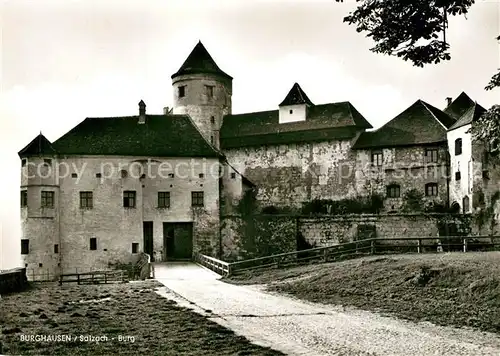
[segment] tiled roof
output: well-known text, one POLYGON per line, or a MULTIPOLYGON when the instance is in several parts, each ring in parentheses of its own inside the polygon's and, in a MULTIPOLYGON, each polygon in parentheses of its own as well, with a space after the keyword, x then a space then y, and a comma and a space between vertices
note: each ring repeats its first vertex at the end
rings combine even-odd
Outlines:
POLYGON ((298 83, 295 83, 285 98, 279 106, 293 105, 304 104, 313 105, 313 104, 299 85, 298 83))
POLYGON ((463 92, 443 111, 447 114, 457 120, 472 106, 474 105, 474 101, 464 92, 463 92))
POLYGON ((474 103, 474 105, 469 108, 459 119, 458 121, 449 128, 449 130, 453 130, 471 123, 476 120, 480 118, 486 111, 487 110, 480 105, 476 103, 474 103))
POLYGON ((310 106, 307 110, 307 116, 305 121, 285 123, 279 123, 279 110, 225 116, 223 122, 220 135, 222 148, 234 148, 238 147, 293 143, 353 138, 358 131, 373 127, 349 102, 336 103, 310 106))
POLYGON ((178 76, 188 74, 216 74, 224 77, 228 79, 232 79, 232 77, 227 74, 220 69, 215 62, 204 46, 200 41, 194 48, 185 61, 176 73, 171 76, 172 79, 178 76))
POLYGON ((356 149, 417 145, 437 143, 447 141, 446 132, 448 127, 453 124, 454 120, 440 110, 425 102, 419 100, 383 126, 375 131, 362 133, 353 146, 356 149))
POLYGON ((53 143, 53 147, 61 155, 109 155, 175 157, 216 157, 220 155, 203 137, 189 117, 184 115, 146 115, 145 124, 138 124, 139 116, 119 117, 87 118, 67 133, 53 143))
POLYGON ((38 155, 52 155, 57 154, 49 140, 41 133, 20 151, 17 153, 21 157, 33 156, 38 155))

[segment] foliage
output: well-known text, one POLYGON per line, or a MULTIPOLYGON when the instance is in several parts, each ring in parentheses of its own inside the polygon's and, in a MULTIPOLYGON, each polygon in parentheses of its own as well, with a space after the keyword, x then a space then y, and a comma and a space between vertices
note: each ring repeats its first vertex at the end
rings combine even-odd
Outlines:
POLYGON ((407 191, 406 192, 403 197, 403 211, 408 212, 413 212, 422 211, 424 207, 423 198, 423 193, 422 193, 418 190, 414 188, 407 191))
POLYGON ((500 191, 497 191, 492 195, 490 205, 477 211, 475 215, 475 221, 477 225, 480 230, 489 222, 489 229, 491 234, 496 226, 495 213, 495 206, 498 201, 500 201, 500 191))
POLYGON ((357 214, 367 213, 370 214, 378 214, 382 209, 384 200, 382 196, 378 194, 371 194, 373 195, 359 197, 352 199, 333 200, 317 199, 311 201, 303 204, 302 210, 302 214, 310 215, 313 214, 330 214, 334 215, 357 214))
POLYGON ((500 153, 500 105, 495 105, 477 120, 473 122, 472 126, 470 131, 474 140, 479 140, 485 143, 489 152, 493 154, 497 154, 500 153))
MULTIPOLYGON (((449 51, 450 47, 446 39, 446 29, 448 25, 448 16, 466 15, 471 7, 475 2, 474 0, 417 0, 413 1, 401 0, 382 1, 378 0, 357 0, 360 4, 357 9, 344 18, 344 22, 356 26, 357 32, 364 32, 376 42, 376 46, 370 49, 374 52, 401 57, 405 60, 409 60, 416 66, 422 67, 426 64, 435 63, 451 59, 449 51)), ((500 72, 495 74, 485 89, 489 90, 500 85, 500 72)), ((340 3, 344 0, 335 0, 340 3)), ((500 41, 500 36, 495 39, 500 41)))

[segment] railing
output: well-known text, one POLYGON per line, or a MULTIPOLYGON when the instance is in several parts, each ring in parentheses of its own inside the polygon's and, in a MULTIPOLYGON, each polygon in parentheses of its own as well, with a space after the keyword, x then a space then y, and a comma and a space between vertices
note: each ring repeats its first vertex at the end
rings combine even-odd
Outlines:
POLYGON ((228 263, 206 256, 201 256, 214 264, 218 265, 213 267, 220 270, 224 273, 218 273, 226 276, 256 269, 277 268, 311 262, 330 262, 353 257, 389 253, 421 253, 457 251, 477 251, 492 250, 500 246, 500 236, 451 236, 447 237, 412 237, 390 238, 373 238, 335 245, 285 253, 228 263), (224 267, 219 267, 222 263, 224 267))
POLYGON ((225 262, 212 257, 201 254, 197 254, 195 260, 197 263, 223 276, 227 276, 231 274, 230 263, 225 262))
POLYGON ((128 279, 125 278, 125 271, 121 270, 116 271, 95 271, 93 272, 81 273, 61 274, 59 278, 59 285, 62 285, 64 283, 77 283, 78 285, 83 284, 98 284, 105 283, 103 284, 119 282, 124 282, 128 279))

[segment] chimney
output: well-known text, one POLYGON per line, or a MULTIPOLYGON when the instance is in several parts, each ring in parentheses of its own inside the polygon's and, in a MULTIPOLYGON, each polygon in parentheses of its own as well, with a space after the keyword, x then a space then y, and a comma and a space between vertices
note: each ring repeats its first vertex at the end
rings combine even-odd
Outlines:
POLYGON ((140 124, 144 124, 146 120, 146 105, 143 100, 141 100, 138 105, 139 105, 139 119, 138 123, 140 124))
POLYGON ((447 107, 449 107, 450 106, 452 102, 452 98, 451 97, 447 97, 446 99, 447 103, 447 107))
POLYGON ((169 107, 164 107, 163 110, 164 115, 169 115, 169 107))

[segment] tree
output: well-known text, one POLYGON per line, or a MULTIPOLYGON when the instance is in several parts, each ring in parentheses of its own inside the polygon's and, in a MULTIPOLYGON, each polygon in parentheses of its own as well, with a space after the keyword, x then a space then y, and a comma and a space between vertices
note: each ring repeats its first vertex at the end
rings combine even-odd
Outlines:
MULTIPOLYGON (((452 58, 449 52, 450 47, 446 40, 446 32, 449 16, 466 15, 471 7, 475 2, 474 0, 355 0, 361 4, 343 20, 350 25, 356 25, 356 32, 364 32, 375 41, 376 45, 370 51, 400 57, 416 66, 422 67, 427 64, 438 63, 452 58)), ((474 138, 481 139, 488 143, 492 152, 500 151, 500 106, 495 105, 483 115, 475 125, 472 131, 474 138)), ((491 90, 500 86, 500 68, 484 89, 491 90)), ((495 39, 500 41, 500 35, 495 39)), ((336 0, 336 2, 343 2, 343 0, 336 0)))

